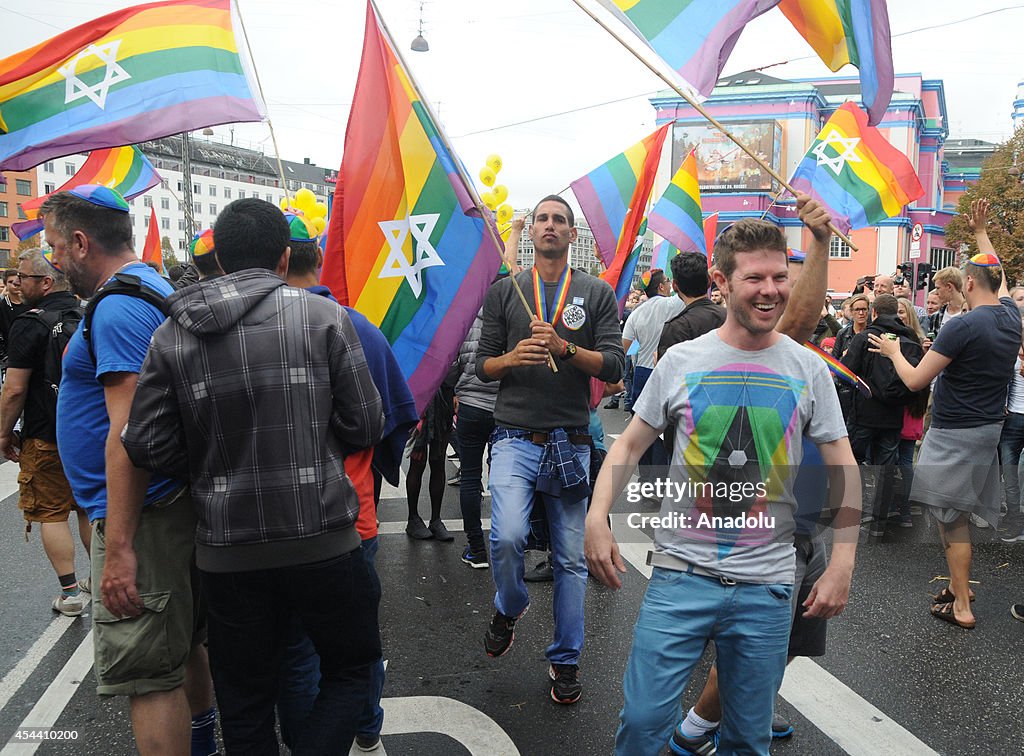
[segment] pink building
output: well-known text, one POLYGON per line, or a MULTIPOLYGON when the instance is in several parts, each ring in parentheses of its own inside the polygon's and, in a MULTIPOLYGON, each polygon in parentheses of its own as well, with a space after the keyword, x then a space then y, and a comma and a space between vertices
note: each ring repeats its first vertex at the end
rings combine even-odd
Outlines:
MULTIPOLYGON (((948 135, 946 106, 942 81, 925 79, 919 74, 897 75, 893 97, 879 128, 889 141, 911 159, 926 193, 896 217, 852 233, 857 253, 835 236, 831 241, 829 286, 841 295, 849 292, 859 276, 893 272, 901 262, 930 263, 937 269, 953 263, 956 255, 945 243, 944 228, 955 211, 955 198, 945 199, 944 192, 957 186, 947 184, 948 166, 944 163, 943 148, 948 135)), ((779 174, 789 178, 827 119, 845 100, 859 100, 859 81, 856 76, 786 81, 754 71, 723 78, 703 107, 763 157, 779 174)), ((713 128, 697 112, 671 90, 652 98, 659 124, 674 121, 671 151, 667 151, 659 173, 658 186, 663 188, 688 152, 696 148, 705 214, 720 212, 719 227, 745 217, 765 217, 783 227, 793 248, 803 249, 808 241, 790 196, 778 197, 778 185, 758 164, 713 128)), ((923 304, 925 292, 919 290, 916 301, 923 304)))

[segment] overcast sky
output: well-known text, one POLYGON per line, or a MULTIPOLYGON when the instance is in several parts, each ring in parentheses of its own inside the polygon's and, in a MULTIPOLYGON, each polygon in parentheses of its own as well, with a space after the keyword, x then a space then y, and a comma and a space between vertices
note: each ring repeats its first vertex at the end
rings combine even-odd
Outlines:
MULTIPOLYGON (((510 202, 517 207, 532 205, 543 193, 556 192, 654 129, 654 112, 646 97, 665 86, 569 0, 428 0, 423 3, 423 26, 431 51, 417 54, 407 48, 417 33, 421 4, 413 0, 378 0, 378 7, 426 95, 433 102, 456 149, 474 176, 488 154, 497 151, 506 165, 499 178, 510 188, 510 202)), ((363 0, 339 0, 334 4, 307 0, 240 0, 240 6, 283 158, 299 161, 306 157, 321 166, 338 168, 361 49, 365 7, 363 0)), ((890 0, 889 7, 896 70, 944 80, 951 137, 1002 141, 1012 130, 1010 115, 1018 81, 1024 79, 1024 51, 1019 32, 1024 26, 1024 5, 1000 0, 976 0, 968 4, 952 0, 890 0)), ((824 76, 830 73, 776 8, 748 25, 725 69, 726 74, 785 61, 765 71, 778 78, 824 76)), ((127 4, 109 0, 15 0, 11 7, 1 7, 5 33, 0 41, 0 58, 127 4)), ((266 124, 236 125, 235 142, 273 151, 266 124)), ((218 138, 231 139, 228 126, 215 128, 218 138)))

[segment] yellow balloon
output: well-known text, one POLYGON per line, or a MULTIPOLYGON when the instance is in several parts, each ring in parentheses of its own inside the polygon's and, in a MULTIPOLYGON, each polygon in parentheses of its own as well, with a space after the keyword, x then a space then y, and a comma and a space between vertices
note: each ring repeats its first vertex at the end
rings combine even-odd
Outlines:
POLYGON ((486 186, 492 186, 496 179, 495 172, 490 167, 484 166, 479 173, 479 177, 482 183, 486 186))
POLYGON ((326 227, 326 220, 321 216, 316 216, 311 219, 311 223, 316 230, 317 234, 322 234, 326 227))
POLYGON ((302 188, 295 193, 293 200, 293 206, 303 211, 306 215, 310 215, 314 209, 316 204, 316 196, 310 189, 302 188))
POLYGON ((485 164, 496 174, 500 172, 503 166, 502 158, 496 154, 491 154, 486 159, 485 164))
POLYGON ((501 204, 497 209, 497 221, 502 224, 509 222, 512 218, 514 213, 513 208, 507 204, 501 204))
POLYGON ((310 214, 312 218, 325 218, 327 214, 328 209, 325 203, 315 202, 313 211, 310 214))
POLYGON ((288 211, 289 207, 288 197, 282 197, 279 203, 279 206, 282 211, 288 211))
POLYGON ((486 207, 493 211, 497 204, 495 196, 493 192, 488 191, 481 194, 481 199, 486 207))
POLYGON ((498 204, 504 203, 508 196, 508 188, 504 185, 495 185, 492 189, 498 204))

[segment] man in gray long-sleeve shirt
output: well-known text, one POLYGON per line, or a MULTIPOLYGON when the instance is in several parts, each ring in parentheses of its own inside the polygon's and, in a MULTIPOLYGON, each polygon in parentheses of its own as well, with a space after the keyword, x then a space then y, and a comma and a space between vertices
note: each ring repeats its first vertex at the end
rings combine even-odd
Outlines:
POLYGON ((485 651, 494 658, 502 655, 512 646, 515 623, 528 609, 529 598, 523 579, 523 555, 534 496, 543 495, 548 516, 554 567, 554 640, 547 650, 552 700, 569 705, 580 699, 579 660, 584 631, 583 608, 587 571, 583 553, 583 532, 588 494, 590 377, 618 382, 624 363, 615 294, 609 285, 567 265, 569 245, 577 238, 572 210, 562 198, 549 195, 536 206, 529 232, 535 248, 535 266, 516 277, 536 315, 527 314, 509 279, 492 286, 484 303, 482 331, 476 365, 477 376, 484 381, 501 380, 494 416, 496 426, 491 442, 490 490, 492 494, 491 563, 496 589, 496 612, 485 637, 485 651))

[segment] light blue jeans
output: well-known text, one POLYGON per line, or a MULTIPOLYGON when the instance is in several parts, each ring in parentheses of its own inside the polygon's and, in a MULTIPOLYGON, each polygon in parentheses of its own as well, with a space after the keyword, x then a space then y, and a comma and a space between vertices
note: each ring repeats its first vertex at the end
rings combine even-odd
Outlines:
MULTIPOLYGON (((503 615, 517 617, 530 603, 524 579, 524 551, 529 531, 529 518, 536 493, 536 482, 543 448, 525 439, 505 438, 492 445, 489 485, 492 496, 490 540, 492 576, 496 587, 495 606, 503 615)), ((568 506, 556 497, 543 495, 548 519, 554 578, 553 610, 554 618, 554 639, 545 653, 552 664, 578 664, 584 636, 584 597, 588 574, 583 547, 587 498, 568 506)), ((589 470, 590 446, 574 446, 583 467, 589 470)))
POLYGON ((681 716, 680 700, 691 674, 710 639, 715 641, 722 708, 721 737, 717 753, 721 756, 769 756, 774 701, 784 675, 793 612, 791 602, 792 584, 724 584, 718 579, 655 567, 636 623, 633 644, 624 679, 624 705, 616 738, 616 753, 625 756, 660 753, 681 716))

